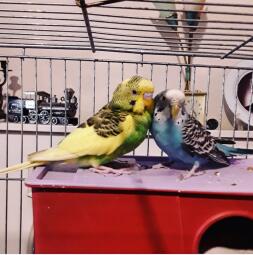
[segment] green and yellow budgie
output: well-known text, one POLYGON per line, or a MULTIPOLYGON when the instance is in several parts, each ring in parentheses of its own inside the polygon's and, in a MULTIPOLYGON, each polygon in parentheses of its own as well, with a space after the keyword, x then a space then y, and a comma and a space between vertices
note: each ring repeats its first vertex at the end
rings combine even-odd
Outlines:
POLYGON ((151 81, 138 76, 134 76, 120 83, 113 94, 113 99, 92 117, 87 120, 87 122, 82 124, 60 142, 56 147, 28 155, 28 161, 11 167, 0 170, 0 173, 7 173, 13 171, 55 163, 73 163, 81 167, 94 167, 103 169, 102 165, 108 163, 121 156, 133 150, 142 143, 146 136, 148 130, 151 124, 151 119, 153 108, 153 96, 154 87, 151 81))

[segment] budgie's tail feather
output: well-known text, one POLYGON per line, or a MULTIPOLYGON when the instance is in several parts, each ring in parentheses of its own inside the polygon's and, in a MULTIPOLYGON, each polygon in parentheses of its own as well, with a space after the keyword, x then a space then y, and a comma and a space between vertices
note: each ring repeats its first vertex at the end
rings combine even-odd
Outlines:
POLYGON ((19 170, 21 170, 29 168, 43 165, 49 162, 53 162, 60 161, 70 160, 76 157, 75 155, 67 152, 57 147, 55 148, 51 148, 47 150, 37 152, 33 153, 28 156, 28 161, 23 163, 19 164, 6 168, 0 170, 0 174, 3 173, 7 173, 19 170))
POLYGON ((215 138, 216 142, 217 142, 221 144, 235 144, 235 141, 229 138, 215 138))
POLYGON ((238 155, 253 154, 253 149, 249 149, 237 148, 232 147, 221 144, 218 144, 217 148, 224 152, 227 156, 232 155, 230 156, 234 155, 238 155))
POLYGON ((52 148, 33 153, 28 156, 28 160, 32 161, 36 161, 42 162, 40 161, 54 162, 59 161, 70 160, 77 157, 76 156, 76 155, 70 153, 58 147, 54 147, 56 148, 52 148))
POLYGON ((236 148, 232 148, 232 151, 231 149, 230 153, 239 154, 253 154, 253 149, 248 149, 236 148))
POLYGON ((25 169, 38 166, 43 165, 43 162, 35 162, 33 163, 29 161, 22 163, 9 167, 5 168, 0 170, 0 174, 2 174, 16 171, 25 169))

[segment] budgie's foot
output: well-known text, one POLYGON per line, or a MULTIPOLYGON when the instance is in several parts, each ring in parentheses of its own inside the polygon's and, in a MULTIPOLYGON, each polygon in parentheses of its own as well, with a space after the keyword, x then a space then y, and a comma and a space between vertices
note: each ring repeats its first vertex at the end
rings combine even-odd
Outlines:
POLYGON ((205 172, 206 171, 196 172, 197 171, 192 172, 191 170, 189 171, 185 174, 181 174, 179 178, 181 180, 185 180, 190 178, 190 177, 203 175, 205 172))
POLYGON ((122 158, 118 159, 108 164, 111 165, 115 168, 126 168, 137 165, 139 166, 134 158, 129 158, 123 159, 125 158, 122 158))
POLYGON ((125 174, 132 174, 134 170, 135 171, 140 170, 140 167, 137 163, 136 165, 128 166, 130 167, 116 169, 106 166, 102 166, 102 165, 95 168, 90 168, 89 170, 93 172, 102 174, 106 176, 106 175, 111 174, 116 175, 114 176, 119 176, 125 174))
POLYGON ((204 171, 198 172, 197 171, 200 165, 198 161, 196 161, 193 166, 191 170, 190 170, 185 174, 181 174, 179 178, 181 179, 179 180, 184 180, 188 179, 193 176, 197 176, 201 175, 205 173, 204 171))

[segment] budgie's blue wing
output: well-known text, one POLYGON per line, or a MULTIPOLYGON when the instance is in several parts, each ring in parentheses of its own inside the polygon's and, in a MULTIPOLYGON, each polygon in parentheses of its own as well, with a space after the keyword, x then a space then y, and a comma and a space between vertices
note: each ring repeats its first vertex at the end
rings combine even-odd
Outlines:
POLYGON ((216 138, 212 137, 209 131, 205 130, 202 126, 200 122, 193 117, 189 116, 189 117, 185 122, 183 127, 182 128, 182 135, 183 141, 182 145, 183 149, 188 151, 192 156, 197 155, 201 157, 202 158, 206 158, 218 163, 225 165, 229 165, 229 162, 225 154, 217 148, 216 144, 217 142, 216 138))

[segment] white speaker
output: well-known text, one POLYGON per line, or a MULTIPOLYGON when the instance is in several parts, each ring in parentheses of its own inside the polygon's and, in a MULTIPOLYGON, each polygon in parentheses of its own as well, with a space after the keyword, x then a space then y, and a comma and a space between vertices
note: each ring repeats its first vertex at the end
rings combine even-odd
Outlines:
POLYGON ((243 61, 237 64, 238 68, 249 68, 248 70, 244 69, 232 69, 226 76, 224 88, 225 110, 229 120, 233 126, 236 122, 237 129, 239 125, 243 129, 247 129, 248 125, 253 126, 253 114, 249 112, 250 108, 253 113, 253 98, 252 94, 253 88, 252 78, 253 72, 253 61, 243 61), (249 69, 252 68, 252 70, 249 69))

